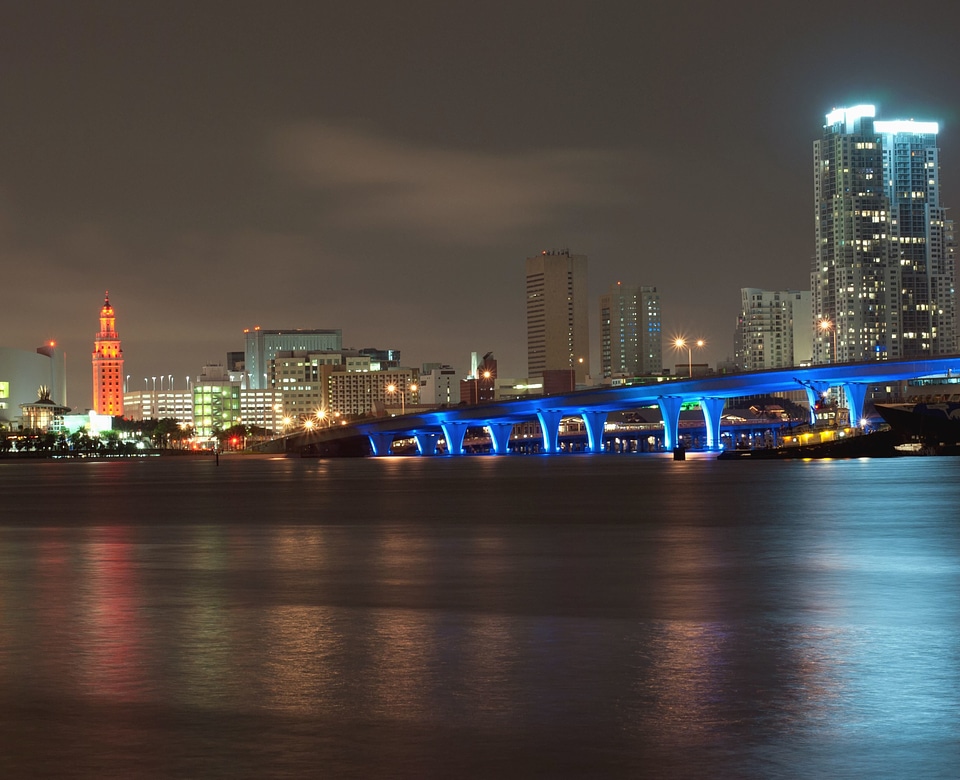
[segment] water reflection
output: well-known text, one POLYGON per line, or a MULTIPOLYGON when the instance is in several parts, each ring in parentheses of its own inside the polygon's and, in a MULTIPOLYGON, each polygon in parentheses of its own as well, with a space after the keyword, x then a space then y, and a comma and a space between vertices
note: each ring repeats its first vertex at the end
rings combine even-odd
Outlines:
POLYGON ((409 459, 354 462, 236 461, 192 467, 167 463, 86 470, 82 463, 37 472, 0 470, 0 491, 15 511, 0 529, 0 754, 17 757, 12 776, 52 775, 65 765, 90 778, 118 765, 139 776, 304 776, 321 766, 335 776, 538 776, 797 776, 949 777, 960 757, 954 726, 960 717, 960 531, 955 518, 960 492, 950 459, 887 463, 734 464, 577 457, 430 461, 409 459), (47 761, 28 736, 51 734, 60 752, 47 761), (70 514, 39 484, 78 495, 70 514), (181 509, 171 521, 169 484, 177 484, 181 509))

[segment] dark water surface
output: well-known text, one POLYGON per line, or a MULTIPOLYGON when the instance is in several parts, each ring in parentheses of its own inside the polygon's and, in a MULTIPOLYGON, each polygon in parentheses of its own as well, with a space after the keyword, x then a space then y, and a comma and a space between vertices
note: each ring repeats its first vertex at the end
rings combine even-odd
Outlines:
POLYGON ((0 463, 0 777, 119 777, 521 777, 956 778, 960 772, 960 458, 752 463, 586 455, 559 457, 402 458, 328 461, 241 458, 63 463, 0 463))

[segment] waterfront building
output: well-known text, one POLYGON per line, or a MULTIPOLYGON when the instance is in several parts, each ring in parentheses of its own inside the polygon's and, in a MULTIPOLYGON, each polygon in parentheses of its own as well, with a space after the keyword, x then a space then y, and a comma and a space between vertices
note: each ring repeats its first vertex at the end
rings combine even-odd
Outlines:
POLYGON ((65 373, 65 361, 63 353, 52 342, 33 351, 0 347, 0 429, 15 430, 22 425, 22 406, 38 399, 40 387, 46 387, 53 402, 60 405, 65 405, 66 394, 65 373))
POLYGON ((888 121, 876 120, 873 129, 880 134, 883 166, 883 180, 890 213, 890 259, 896 282, 891 288, 890 340, 888 348, 889 358, 914 358, 955 352, 956 300, 952 242, 946 224, 946 210, 940 202, 940 173, 937 123, 908 120, 888 121))
POLYGON ((240 381, 232 380, 222 365, 206 365, 195 382, 192 393, 193 403, 193 424, 195 435, 202 440, 241 423, 240 381))
POLYGON ((191 425, 193 421, 193 393, 189 391, 175 391, 163 390, 159 391, 155 390, 129 391, 124 394, 124 403, 123 416, 128 419, 137 421, 148 420, 173 419, 183 425, 191 425))
POLYGON ((528 374, 530 378, 540 378, 546 370, 574 369, 576 384, 583 384, 590 370, 587 273, 587 256, 572 254, 567 250, 551 250, 526 259, 526 298, 528 374))
MULTIPOLYGON (((304 419, 315 416, 317 411, 328 407, 324 383, 321 377, 320 366, 333 366, 339 368, 343 365, 343 355, 339 352, 312 352, 300 353, 283 351, 277 354, 269 363, 268 371, 273 389, 279 392, 283 415, 295 419, 304 419)), ((365 358, 365 365, 369 365, 369 359, 365 358)))
POLYGON ((956 352, 956 297, 953 260, 952 230, 940 200, 938 125, 934 122, 876 120, 872 104, 836 109, 827 115, 822 138, 814 143, 815 216, 815 254, 811 273, 813 353, 814 364, 919 357, 956 352))
POLYGON ((600 297, 601 361, 601 375, 605 378, 615 376, 648 376, 662 373, 662 353, 660 297, 655 286, 624 286, 618 282, 610 287, 609 293, 600 297))
POLYGON ((461 378, 453 367, 443 364, 424 364, 421 369, 419 376, 420 387, 419 394, 419 403, 424 406, 455 406, 461 402, 460 386, 461 378))
POLYGON ((246 385, 248 389, 265 389, 270 387, 269 364, 280 352, 302 353, 313 352, 338 352, 342 350, 342 331, 338 329, 310 330, 266 330, 256 327, 252 329, 245 329, 244 371, 246 375, 246 385))
POLYGON ((282 432, 284 428, 284 414, 281 391, 275 389, 259 390, 241 388, 239 396, 240 400, 240 418, 243 425, 254 426, 276 433, 282 432))
POLYGON ((810 362, 813 348, 811 296, 809 291, 772 291, 755 288, 741 288, 741 307, 735 339, 736 349, 735 359, 740 370, 753 371, 795 366, 810 362))
POLYGON ((105 300, 100 312, 100 328, 95 338, 95 344, 92 356, 93 380, 93 393, 94 411, 100 414, 119 416, 124 414, 123 357, 119 335, 115 326, 115 312, 109 301, 108 293, 105 293, 105 300))
POLYGON ((326 402, 324 408, 328 419, 363 416, 376 411, 389 410, 391 414, 415 412, 419 402, 419 373, 413 368, 395 368, 378 371, 352 371, 336 366, 327 365, 320 368, 321 380, 325 390, 326 402))
POLYGON ((40 433, 57 432, 61 429, 63 416, 71 410, 66 407, 62 406, 51 400, 48 387, 42 386, 38 390, 38 396, 34 401, 20 405, 21 420, 23 429, 40 433))

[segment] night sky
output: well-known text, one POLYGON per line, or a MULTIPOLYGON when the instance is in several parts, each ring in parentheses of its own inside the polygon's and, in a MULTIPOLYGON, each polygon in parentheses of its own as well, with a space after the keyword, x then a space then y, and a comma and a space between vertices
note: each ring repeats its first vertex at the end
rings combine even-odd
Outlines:
POLYGON ((441 360, 466 371, 471 351, 495 352, 502 376, 525 377, 524 258, 543 249, 564 248, 590 256, 591 352, 598 367, 597 297, 614 281, 658 286, 665 333, 703 337, 710 344, 700 359, 714 363, 731 355, 741 286, 808 289, 813 238, 812 145, 830 108, 872 101, 880 117, 940 120, 944 204, 960 204, 960 3, 846 2, 379 2, 41 2, 5 3, 0 32, 0 240, 4 314, 0 345, 31 350, 54 338, 68 351, 68 405, 85 409, 92 402, 90 358, 104 291, 109 288, 133 390, 148 376, 174 374, 177 389, 206 362, 223 362, 227 351, 243 349, 243 328, 342 328, 345 347, 399 348, 406 366, 441 360))

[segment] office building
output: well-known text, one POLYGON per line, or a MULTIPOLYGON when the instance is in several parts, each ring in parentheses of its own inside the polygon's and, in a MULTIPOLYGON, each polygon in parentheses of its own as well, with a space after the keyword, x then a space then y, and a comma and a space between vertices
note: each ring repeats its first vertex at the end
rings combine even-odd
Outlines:
POLYGON ((815 213, 815 253, 811 275, 813 352, 814 364, 907 358, 953 353, 956 349, 956 312, 952 233, 940 201, 938 125, 934 122, 876 120, 872 104, 834 110, 827 115, 822 138, 814 143, 815 213))
POLYGON ((304 353, 309 352, 339 352, 342 348, 342 333, 340 329, 328 330, 266 330, 257 327, 244 330, 245 342, 244 358, 245 386, 249 389, 267 389, 271 387, 269 375, 269 365, 279 352, 304 353))
POLYGON ((811 361, 813 341, 811 299, 810 291, 771 291, 754 288, 741 288, 741 307, 735 339, 736 347, 735 361, 739 370, 756 371, 807 364, 811 361))
POLYGON ((662 353, 660 297, 655 287, 643 286, 625 286, 618 282, 600 299, 601 361, 601 373, 604 378, 615 376, 643 376, 658 375, 662 373, 662 353))
POLYGON ((526 296, 528 377, 541 377, 546 370, 573 369, 577 385, 585 382, 590 367, 587 274, 587 256, 572 254, 567 250, 552 250, 526 259, 526 296))
POLYGON ((95 345, 92 357, 93 379, 93 395, 94 411, 102 415, 120 416, 124 414, 123 356, 120 339, 115 327, 115 312, 109 301, 109 295, 105 292, 105 300, 100 312, 100 328, 95 338, 95 345))
POLYGON ((453 367, 443 364, 424 364, 421 369, 419 377, 420 386, 419 399, 420 404, 424 406, 456 406, 461 402, 460 387, 460 378, 456 371, 453 367))

